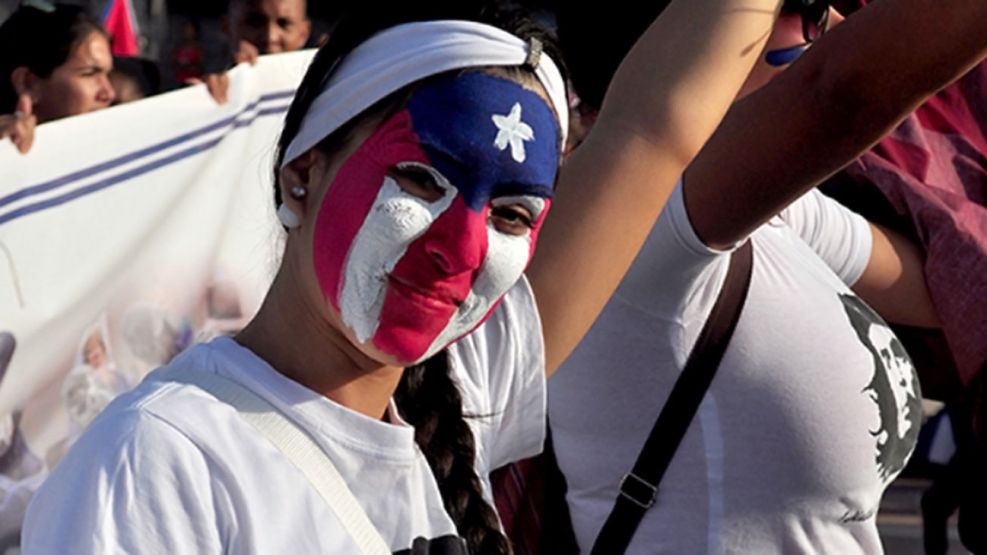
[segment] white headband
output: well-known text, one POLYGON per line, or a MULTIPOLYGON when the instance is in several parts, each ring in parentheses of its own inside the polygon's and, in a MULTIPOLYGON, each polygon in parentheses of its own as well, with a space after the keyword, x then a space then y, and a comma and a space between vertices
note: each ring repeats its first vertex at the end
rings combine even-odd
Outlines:
MULTIPOLYGON (((306 114, 297 134, 285 151, 282 167, 313 147, 345 123, 388 95, 414 82, 446 71, 482 66, 520 66, 529 59, 528 45, 519 38, 498 28, 476 22, 456 20, 443 20, 402 24, 378 33, 361 44, 345 57, 306 114)), ((533 54, 535 73, 546 90, 558 115, 563 145, 568 131, 568 108, 565 84, 557 67, 547 54, 533 54)))

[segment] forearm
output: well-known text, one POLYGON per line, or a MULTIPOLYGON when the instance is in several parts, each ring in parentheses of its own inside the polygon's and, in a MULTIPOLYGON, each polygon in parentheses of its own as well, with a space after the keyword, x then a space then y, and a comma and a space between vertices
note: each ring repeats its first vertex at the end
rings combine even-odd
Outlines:
POLYGON ((712 247, 725 247, 744 237, 801 195, 868 149, 934 92, 964 73, 987 54, 987 3, 980 0, 880 0, 860 11, 823 37, 799 61, 770 84, 738 103, 687 172, 686 203, 697 234, 712 247))
POLYGON ((631 50, 614 79, 594 129, 563 167, 550 217, 540 235, 539 246, 528 273, 539 304, 545 335, 549 373, 560 364, 588 329, 628 269, 682 171, 721 119, 760 51, 772 25, 780 0, 675 0, 631 50))
POLYGON ((693 158, 719 123, 760 55, 777 15, 781 0, 690 0, 673 2, 634 45, 614 75, 596 122, 598 129, 613 125, 627 129, 647 140, 661 145, 666 153, 678 155, 685 165, 693 158))

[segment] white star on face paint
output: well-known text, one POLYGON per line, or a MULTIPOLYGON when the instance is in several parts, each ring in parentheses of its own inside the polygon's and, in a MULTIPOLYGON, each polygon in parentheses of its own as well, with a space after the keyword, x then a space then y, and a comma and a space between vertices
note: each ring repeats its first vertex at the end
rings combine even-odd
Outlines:
POLYGON ((524 142, 534 140, 532 128, 521 120, 521 107, 519 103, 515 103, 507 116, 495 114, 491 118, 499 130, 493 145, 502 152, 510 145, 512 156, 517 163, 524 163, 526 156, 524 142))

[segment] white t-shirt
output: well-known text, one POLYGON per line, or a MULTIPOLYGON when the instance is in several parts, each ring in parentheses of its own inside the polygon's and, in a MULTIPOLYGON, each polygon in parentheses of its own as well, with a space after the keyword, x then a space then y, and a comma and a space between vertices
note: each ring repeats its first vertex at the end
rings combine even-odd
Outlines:
MULTIPOLYGON (((328 506, 298 469, 231 408, 194 386, 169 381, 169 373, 179 367, 216 373, 237 381, 276 406, 310 434, 326 452, 387 544, 396 552, 455 553, 455 526, 446 513, 430 468, 414 441, 414 429, 401 421, 391 403, 390 424, 353 412, 284 377, 246 348, 225 337, 184 352, 169 365, 150 374, 138 388, 114 401, 93 423, 57 467, 31 502, 24 527, 23 546, 25 554, 99 553, 182 554, 191 553, 296 554, 357 553, 356 547, 328 506)), ((477 442, 477 473, 485 479, 492 468, 540 452, 543 443, 545 407, 543 338, 531 290, 524 279, 509 292, 490 319, 476 331, 449 348, 450 362, 464 398, 464 414, 483 415, 469 420, 477 442)))
MULTIPOLYGON (((813 190, 752 234, 753 272, 749 294, 735 332, 714 381, 662 481, 655 505, 646 513, 628 553, 880 553, 875 516, 884 487, 900 472, 913 448, 920 423, 920 393, 912 364, 886 324, 847 289, 865 270, 871 251, 871 233, 866 221, 813 190)), ((568 482, 568 499, 580 547, 587 552, 612 509, 621 477, 630 470, 719 293, 728 265, 728 254, 708 249, 692 231, 678 186, 631 269, 584 341, 549 383, 549 414, 557 457, 568 482)))

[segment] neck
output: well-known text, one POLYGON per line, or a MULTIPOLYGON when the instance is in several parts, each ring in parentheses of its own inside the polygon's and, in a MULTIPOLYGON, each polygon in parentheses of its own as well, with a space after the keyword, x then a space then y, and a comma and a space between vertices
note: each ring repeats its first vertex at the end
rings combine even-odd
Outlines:
POLYGON ((269 363, 275 370, 296 382, 346 407, 376 419, 384 418, 389 401, 403 373, 403 368, 385 365, 368 357, 358 350, 338 328, 330 324, 324 303, 308 300, 286 259, 256 317, 235 337, 236 341, 269 363))

